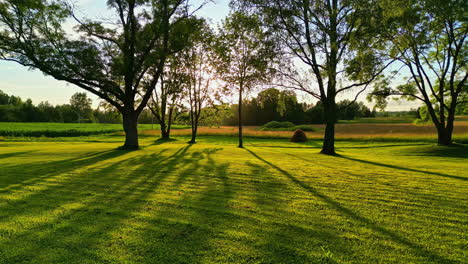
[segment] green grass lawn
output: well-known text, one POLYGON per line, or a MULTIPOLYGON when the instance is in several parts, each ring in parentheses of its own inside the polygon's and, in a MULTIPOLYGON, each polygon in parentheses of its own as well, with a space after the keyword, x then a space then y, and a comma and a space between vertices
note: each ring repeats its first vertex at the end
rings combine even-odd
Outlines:
POLYGON ((334 157, 317 154, 321 146, 317 140, 301 145, 284 140, 248 138, 245 149, 236 148, 234 137, 204 137, 195 145, 186 144, 188 137, 169 142, 156 141, 151 137, 142 137, 142 150, 131 152, 116 150, 123 138, 99 138, 93 142, 85 142, 78 138, 73 142, 0 142, 0 263, 337 263, 467 263, 468 194, 468 147, 445 148, 422 142, 385 142, 375 143, 339 141, 337 145, 340 156, 334 157))

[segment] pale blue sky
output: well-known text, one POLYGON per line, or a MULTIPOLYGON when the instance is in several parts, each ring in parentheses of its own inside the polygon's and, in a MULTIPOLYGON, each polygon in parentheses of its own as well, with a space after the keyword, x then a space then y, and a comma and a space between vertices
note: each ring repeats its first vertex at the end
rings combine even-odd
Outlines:
MULTIPOLYGON (((75 86, 62 81, 58 81, 51 77, 43 75, 40 71, 28 69, 15 63, 11 62, 0 61, 0 90, 12 95, 19 96, 24 99, 29 98, 36 104, 42 101, 47 101, 52 104, 62 104, 67 103, 72 95, 77 92, 85 91, 75 86)), ((75 0, 76 6, 80 12, 79 13, 81 17, 86 17, 93 18, 105 16, 108 11, 105 4, 106 0, 75 0)), ((207 4, 204 8, 198 11, 197 15, 211 19, 216 24, 222 20, 229 12, 228 4, 230 0, 215 0, 214 3, 207 4)), ((418 103, 398 102, 391 102, 386 110, 405 110, 413 107, 417 107, 418 103)), ((93 103, 96 107, 99 101, 97 97, 88 93, 93 100, 93 103)), ((303 95, 299 95, 300 101, 310 101, 309 97, 303 95)), ((360 99, 365 102, 365 95, 360 99)), ((202 0, 194 0, 196 2, 202 0)))

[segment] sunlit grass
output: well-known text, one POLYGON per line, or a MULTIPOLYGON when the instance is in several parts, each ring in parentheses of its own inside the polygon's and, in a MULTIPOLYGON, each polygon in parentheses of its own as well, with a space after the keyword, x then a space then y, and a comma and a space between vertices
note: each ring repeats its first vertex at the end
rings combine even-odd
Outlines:
POLYGON ((440 147, 423 142, 394 142, 368 143, 360 141, 340 141, 337 145, 340 156, 332 157, 318 154, 321 141, 314 140, 304 144, 289 143, 286 139, 247 138, 246 149, 236 148, 236 137, 208 136, 200 137, 198 144, 188 145, 186 136, 174 141, 164 142, 150 136, 142 137, 142 150, 131 152, 116 150, 123 138, 101 136, 89 143, 75 137, 75 142, 0 142, 0 263, 463 263, 466 259, 466 231, 468 227, 468 154, 467 147, 440 147))

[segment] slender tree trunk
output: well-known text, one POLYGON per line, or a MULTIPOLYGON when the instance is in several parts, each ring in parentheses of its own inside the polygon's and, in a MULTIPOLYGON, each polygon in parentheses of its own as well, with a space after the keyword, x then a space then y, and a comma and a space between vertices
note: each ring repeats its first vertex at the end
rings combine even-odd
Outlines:
POLYGON ((243 148, 243 129, 242 106, 242 88, 241 86, 239 93, 238 113, 238 133, 239 143, 238 147, 241 148, 243 148))
POLYGON ((198 128, 198 119, 196 116, 195 119, 192 124, 192 130, 191 141, 190 139, 189 143, 196 143, 196 140, 198 128))
POLYGON ((334 99, 332 100, 328 100, 330 101, 325 104, 324 103, 325 119, 326 125, 321 153, 324 154, 331 155, 335 155, 335 149, 334 145, 335 141, 335 134, 336 112, 336 105, 334 99))
POLYGON ((125 143, 122 148, 125 149, 132 150, 137 149, 139 148, 138 137, 138 131, 137 127, 138 121, 138 113, 133 110, 129 110, 124 113, 123 114, 123 126, 125 133, 125 143))

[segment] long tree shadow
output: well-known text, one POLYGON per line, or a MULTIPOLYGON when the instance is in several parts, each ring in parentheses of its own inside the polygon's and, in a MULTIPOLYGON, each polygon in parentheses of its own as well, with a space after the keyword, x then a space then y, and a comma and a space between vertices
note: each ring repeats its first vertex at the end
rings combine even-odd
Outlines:
POLYGON ((160 263, 203 263, 204 259, 209 258, 206 254, 216 249, 210 241, 221 236, 224 229, 220 227, 232 220, 232 215, 228 213, 227 203, 232 199, 234 192, 232 185, 228 182, 227 171, 230 163, 215 163, 211 156, 221 149, 205 149, 193 152, 188 157, 189 166, 177 172, 178 176, 173 185, 179 193, 180 199, 175 199, 165 206, 149 219, 148 226, 139 234, 144 238, 149 237, 153 238, 147 249, 154 252, 146 255, 143 262, 150 263, 156 261, 160 263), (184 188, 180 185, 189 182, 184 188))
POLYGON ((19 152, 12 152, 0 154, 0 159, 4 159, 22 155, 27 154, 34 152, 35 151, 21 151, 19 152))
POLYGON ((468 159, 468 147, 464 145, 442 146, 434 146, 432 145, 425 148, 417 148, 404 151, 406 152, 402 155, 409 156, 423 156, 438 157, 459 158, 468 159))
POLYGON ((372 221, 345 207, 338 202, 323 194, 318 191, 314 188, 306 184, 299 180, 291 174, 270 162, 261 157, 251 150, 250 149, 246 149, 251 155, 268 165, 279 172, 290 180, 294 183, 310 193, 324 201, 338 211, 357 221, 361 222, 368 226, 375 231, 390 238, 394 241, 410 248, 417 254, 422 257, 426 258, 431 261, 439 263, 454 263, 454 261, 441 256, 436 253, 432 252, 420 245, 416 244, 392 231, 385 228, 377 225, 372 221))
POLYGON ((370 161, 356 158, 348 157, 350 156, 339 155, 337 157, 353 161, 360 162, 366 164, 383 167, 387 168, 400 170, 418 173, 438 176, 455 179, 460 180, 467 181, 468 179, 467 177, 464 177, 452 175, 441 173, 428 171, 402 167, 394 165, 386 164, 373 161, 370 161))
POLYGON ((416 146, 427 145, 427 143, 407 143, 403 144, 403 143, 401 144, 389 144, 379 145, 361 146, 341 146, 337 147, 337 150, 342 149, 373 149, 378 148, 397 147, 405 147, 416 146))
POLYGON ((42 162, 25 163, 9 166, 4 166, 0 172, 0 193, 14 189, 20 188, 25 185, 29 185, 48 178, 53 175, 57 175, 66 172, 71 172, 77 169, 109 159, 117 157, 129 153, 126 151, 113 149, 99 152, 87 153, 78 157, 74 157, 69 159, 64 159, 47 162, 40 161, 42 162), (13 178, 12 175, 18 176, 13 178))
POLYGON ((79 203, 79 207, 59 213, 55 219, 41 223, 13 235, 4 243, 0 243, 0 248, 10 245, 8 241, 12 241, 24 239, 34 240, 36 236, 40 236, 42 244, 30 244, 18 250, 14 256, 9 256, 8 262, 14 263, 18 259, 28 259, 37 261, 55 250, 60 250, 68 254, 51 255, 49 260, 44 262, 56 263, 61 262, 69 262, 71 254, 76 263, 95 262, 108 262, 109 260, 97 255, 96 246, 106 242, 109 248, 120 244, 124 241, 111 236, 112 231, 118 229, 128 219, 132 219, 134 214, 147 203, 147 199, 158 187, 169 174, 159 171, 161 167, 172 171, 177 164, 183 164, 183 158, 189 147, 189 145, 168 156, 161 156, 166 150, 151 155, 132 157, 128 159, 110 164, 99 170, 78 175, 70 182, 59 185, 53 186, 41 192, 43 196, 47 196, 45 200, 55 201, 44 209, 52 212, 37 212, 39 208, 31 208, 30 200, 38 200, 37 194, 29 197, 19 205, 25 205, 22 209, 16 204, 9 204, 8 207, 14 207, 23 214, 29 214, 33 212, 37 214, 49 215, 67 205, 79 203), (36 251, 36 247, 42 249, 40 254, 36 251), (54 199, 58 195, 61 199, 54 199))
POLYGON ((317 252, 306 254, 316 248, 320 248, 324 243, 332 247, 333 251, 343 255, 351 254, 344 241, 340 240, 339 237, 330 230, 322 227, 319 228, 315 226, 306 228, 301 226, 302 221, 295 221, 291 214, 289 202, 289 199, 296 199, 298 194, 285 183, 281 181, 269 172, 270 166, 257 164, 249 162, 247 164, 251 169, 251 177, 253 182, 256 205, 261 209, 257 214, 263 214, 268 221, 264 222, 259 230, 255 231, 266 241, 257 246, 272 263, 337 263, 330 255, 320 254, 317 252), (303 249, 305 236, 309 241, 309 245, 303 249))

